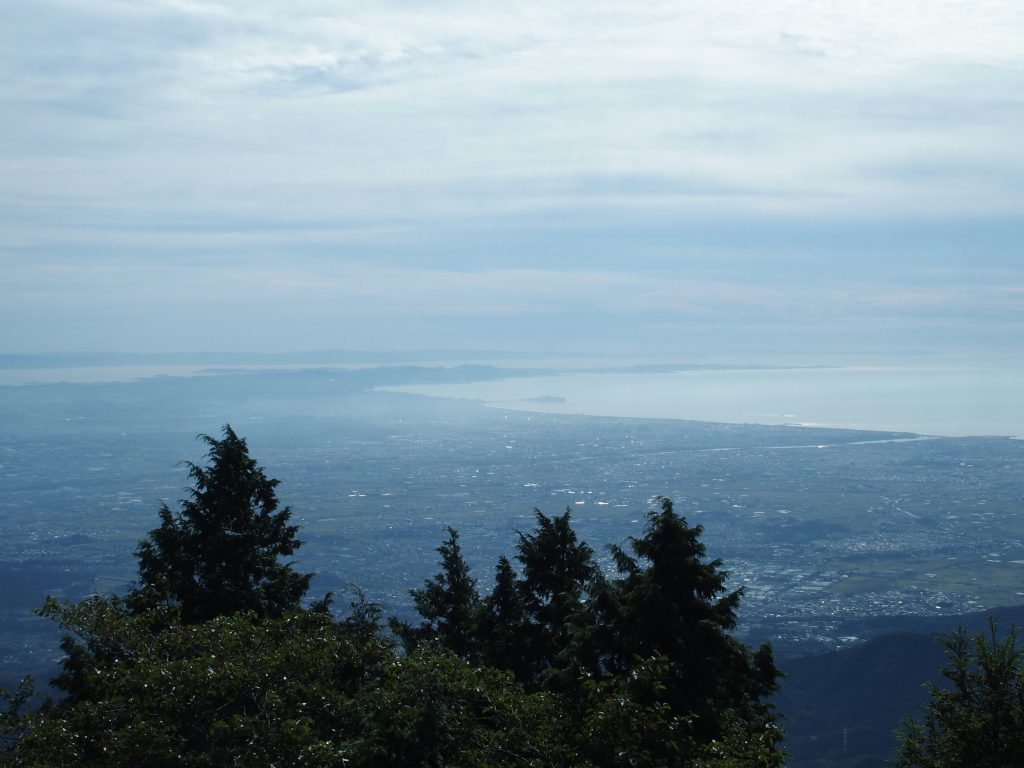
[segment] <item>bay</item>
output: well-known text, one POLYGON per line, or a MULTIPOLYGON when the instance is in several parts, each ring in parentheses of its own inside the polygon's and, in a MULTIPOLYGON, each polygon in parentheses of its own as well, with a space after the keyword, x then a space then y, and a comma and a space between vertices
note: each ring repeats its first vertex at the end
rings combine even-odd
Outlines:
POLYGON ((493 406, 528 411, 620 417, 682 419, 731 423, 784 424, 911 432, 919 434, 950 436, 1024 436, 1024 367, 1007 364, 995 366, 945 367, 801 367, 770 369, 684 370, 666 373, 579 372, 457 384, 411 385, 380 389, 424 395, 477 400, 493 406))

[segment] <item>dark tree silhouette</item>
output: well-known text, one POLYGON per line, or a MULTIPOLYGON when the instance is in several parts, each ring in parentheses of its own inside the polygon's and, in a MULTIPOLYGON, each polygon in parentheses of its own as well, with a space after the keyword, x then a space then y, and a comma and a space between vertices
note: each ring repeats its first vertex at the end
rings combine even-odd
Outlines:
POLYGON ((292 555, 302 543, 296 538, 297 526, 289 524, 290 508, 280 509, 275 490, 280 481, 267 478, 263 470, 249 454, 246 442, 225 424, 222 440, 204 434, 199 437, 209 446, 207 468, 188 461, 187 466, 194 485, 177 514, 164 504, 159 512, 161 523, 137 548, 139 583, 130 596, 129 604, 141 611, 157 602, 179 605, 184 622, 191 623, 244 611, 254 611, 258 617, 276 617, 298 607, 313 575, 294 572, 292 564, 279 562, 279 558, 292 555))
POLYGON ((490 595, 485 598, 478 627, 484 662, 491 666, 511 671, 518 680, 529 679, 531 667, 527 643, 523 631, 527 618, 525 602, 515 570, 507 557, 501 556, 495 570, 495 584, 490 595))
POLYGON ((562 670, 572 670, 579 665, 576 657, 577 639, 589 618, 586 614, 586 603, 596 583, 600 581, 599 572, 593 560, 593 550, 584 542, 579 541, 572 527, 569 508, 562 516, 549 517, 535 508, 536 528, 532 533, 519 533, 518 553, 515 557, 521 565, 522 577, 515 583, 524 619, 515 629, 525 656, 515 667, 524 682, 539 682, 562 670))
POLYGON ((664 697, 675 713, 694 716, 700 738, 715 738, 722 732, 724 716, 761 719, 768 714, 760 700, 775 690, 778 673, 768 644, 754 652, 727 633, 734 628, 742 588, 727 592, 725 582, 728 575, 719 559, 706 561, 701 526, 691 526, 674 511, 671 499, 661 498, 658 509, 650 512, 643 537, 629 539, 629 552, 618 546, 610 547, 621 577, 612 580, 601 602, 606 638, 606 667, 613 675, 627 675, 640 659, 662 656, 669 662, 664 697))
POLYGON ((409 590, 418 612, 426 621, 418 626, 395 620, 391 622, 392 629, 398 634, 410 652, 420 642, 436 639, 446 649, 464 658, 476 659, 478 655, 477 628, 482 606, 476 587, 476 580, 471 577, 469 566, 463 559, 456 529, 447 526, 448 538, 436 549, 441 556, 441 570, 436 576, 425 581, 423 588, 409 590))

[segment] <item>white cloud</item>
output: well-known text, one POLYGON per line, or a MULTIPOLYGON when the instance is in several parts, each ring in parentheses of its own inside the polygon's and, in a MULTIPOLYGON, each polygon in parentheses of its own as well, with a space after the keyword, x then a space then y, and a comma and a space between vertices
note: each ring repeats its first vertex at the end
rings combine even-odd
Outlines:
MULTIPOLYGON (((68 173, 62 187, 71 195, 107 198, 115 205, 146 198, 167 211, 228 206, 239 196, 262 198, 266 208, 281 206, 277 191, 291 187, 327 201, 336 215, 365 215, 354 200, 366 193, 377 211, 385 207, 405 216, 406 196, 431 187, 426 215, 438 215, 448 197, 455 216, 481 178, 506 187, 504 207, 532 199, 521 187, 524 180, 624 174, 661 176, 685 189, 693 183, 745 190, 753 209, 811 213, 821 207, 865 212, 936 212, 931 186, 877 171, 887 156, 915 155, 934 165, 971 163, 1003 167, 1024 125, 1024 60, 1012 30, 1024 28, 1024 12, 1011 3, 877 3, 867 14, 863 6, 774 2, 625 4, 621 3, 407 4, 167 2, 147 6, 107 1, 88 5, 40 3, 57 10, 49 16, 20 12, 19 23, 40 38, 51 25, 61 57, 36 56, 15 41, 8 98, 35 105, 25 113, 26 126, 8 126, 7 161, 19 156, 37 169, 0 186, 14 198, 26 192, 24 178, 54 176, 65 155, 80 156, 81 173, 68 173), (57 116, 47 105, 75 105, 102 118, 57 116), (42 129, 49 138, 33 143, 28 134, 42 129), (50 21, 73 8, 72 22, 50 21)), ((941 213, 978 201, 988 173, 962 194, 948 190, 941 213)), ((1021 210, 1024 198, 991 175, 1001 209, 1021 210)))
MULTIPOLYGON (((609 313, 640 313, 648 300, 694 315, 717 316, 725 306, 751 313, 783 311, 820 300, 820 284, 806 290, 772 280, 768 269, 713 283, 651 273, 645 254, 714 251, 699 239, 700 221, 733 221, 737 229, 775 222, 930 220, 934 222, 1024 216, 1024 48, 1024 4, 995 0, 880 0, 869 5, 779 0, 612 2, 396 2, 189 0, 33 0, 0 8, 0 219, 7 263, 25 254, 81 263, 81 275, 107 304, 151 293, 150 282, 185 301, 190 287, 233 295, 231 285, 312 297, 342 296, 362 313, 404 307, 407 314, 493 315, 598 308, 609 313), (538 241, 577 228, 612 232, 623 221, 617 266, 597 269, 582 238, 546 249, 552 262, 535 274, 540 257, 503 248, 502 232, 526 230, 538 241), (694 222, 690 241, 645 239, 644 230, 671 231, 679 221, 694 222), (453 231, 475 240, 456 254, 440 244, 453 231), (105 250, 118 254, 118 275, 104 279, 105 250), (280 273, 274 259, 294 262, 294 273, 280 273)), ((40 273, 23 285, 20 305, 44 308, 61 275, 40 273)), ((898 306, 905 286, 863 285, 877 308, 898 306)), ((912 293, 905 306, 950 306, 938 299, 912 293)))

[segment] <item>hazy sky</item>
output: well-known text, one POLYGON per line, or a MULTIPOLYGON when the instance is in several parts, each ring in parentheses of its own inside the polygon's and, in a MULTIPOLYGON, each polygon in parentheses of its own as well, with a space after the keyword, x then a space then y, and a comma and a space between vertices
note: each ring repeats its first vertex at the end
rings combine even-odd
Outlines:
POLYGON ((677 2, 346 2, 342 0, 33 0, 0 5, 0 352, 72 350, 249 350, 466 348, 660 352, 671 358, 766 354, 1011 353, 1024 347, 1024 7, 1019 0, 831 2, 684 0, 677 2))

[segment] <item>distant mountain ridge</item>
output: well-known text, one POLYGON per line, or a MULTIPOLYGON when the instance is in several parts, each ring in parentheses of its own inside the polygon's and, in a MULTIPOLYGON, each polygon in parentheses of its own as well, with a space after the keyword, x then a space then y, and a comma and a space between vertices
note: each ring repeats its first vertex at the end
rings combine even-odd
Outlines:
POLYGON ((517 353, 483 350, 424 350, 415 352, 376 350, 310 350, 291 352, 102 352, 0 353, 0 368, 33 368, 138 365, 285 365, 321 365, 367 363, 385 363, 394 364, 444 360, 503 359, 521 357, 517 353))

